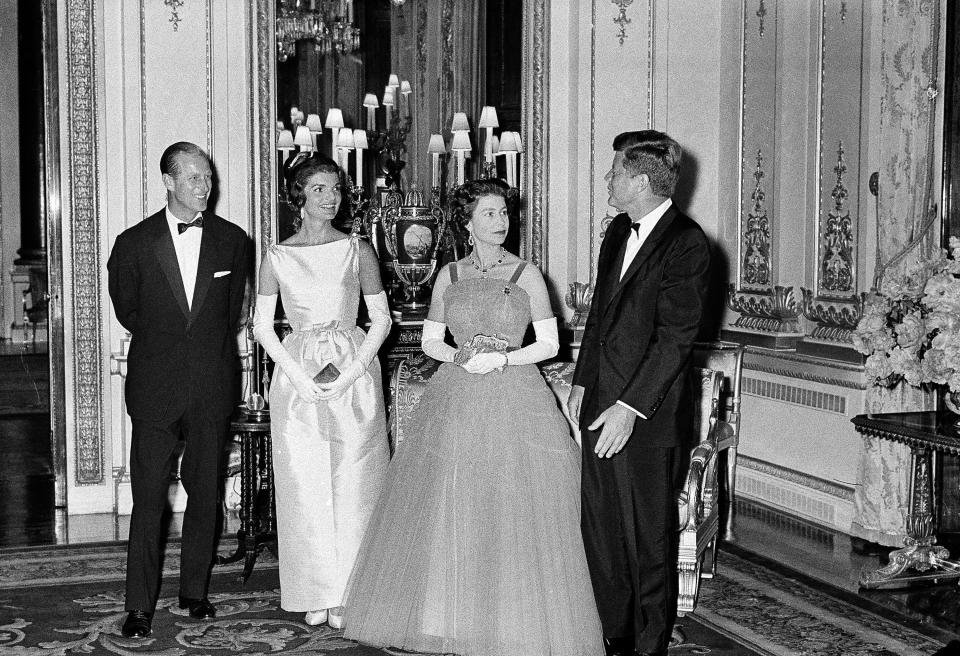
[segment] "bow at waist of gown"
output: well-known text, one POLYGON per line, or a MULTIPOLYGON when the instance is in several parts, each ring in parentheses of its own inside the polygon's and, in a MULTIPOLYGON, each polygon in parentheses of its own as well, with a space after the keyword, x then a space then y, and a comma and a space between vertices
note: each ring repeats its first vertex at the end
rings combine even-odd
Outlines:
POLYGON ((355 318, 353 321, 339 320, 334 320, 316 323, 300 323, 292 321, 290 323, 291 327, 294 332, 329 332, 333 331, 344 332, 349 332, 354 330, 357 326, 355 318))

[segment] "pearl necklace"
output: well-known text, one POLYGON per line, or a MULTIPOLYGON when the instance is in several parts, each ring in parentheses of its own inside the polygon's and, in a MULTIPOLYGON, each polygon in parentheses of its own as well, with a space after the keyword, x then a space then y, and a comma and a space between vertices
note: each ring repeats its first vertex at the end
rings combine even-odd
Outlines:
POLYGON ((481 277, 485 277, 490 270, 503 262, 506 253, 502 245, 499 249, 499 258, 496 263, 493 264, 488 267, 483 267, 481 264, 475 249, 471 254, 471 260, 474 267, 480 273, 481 277))

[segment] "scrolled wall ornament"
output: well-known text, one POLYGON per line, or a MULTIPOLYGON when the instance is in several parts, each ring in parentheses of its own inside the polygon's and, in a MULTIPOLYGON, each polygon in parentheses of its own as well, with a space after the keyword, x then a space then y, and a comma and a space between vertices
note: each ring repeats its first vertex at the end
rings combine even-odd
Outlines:
POLYGON ((171 16, 168 20, 173 26, 173 31, 178 31, 179 22, 182 20, 178 13, 178 9, 184 4, 184 0, 163 0, 165 5, 171 9, 171 16))
POLYGON ((617 36, 621 47, 627 37, 626 30, 626 25, 631 23, 631 19, 628 18, 626 14, 626 10, 633 2, 633 0, 611 0, 613 4, 617 5, 619 9, 619 15, 612 21, 619 26, 619 32, 617 36))
POLYGON ((844 149, 841 141, 839 145, 837 163, 834 168, 837 178, 831 195, 834 200, 834 206, 828 214, 821 239, 821 256, 820 269, 821 283, 824 290, 833 293, 850 292, 853 287, 853 249, 854 239, 851 216, 844 206, 849 193, 843 181, 843 175, 847 169, 844 159, 844 149))
POLYGON ((769 284, 771 267, 770 262, 770 234, 769 221, 765 207, 765 194, 761 183, 764 176, 762 168, 763 157, 760 149, 757 149, 757 161, 754 174, 755 186, 751 196, 753 203, 753 208, 748 214, 745 231, 743 236, 744 244, 744 253, 742 263, 743 281, 749 285, 764 286, 769 284))
POLYGON ((810 338, 850 345, 853 333, 862 316, 867 294, 862 292, 842 299, 818 299, 812 290, 801 287, 802 302, 801 307, 804 316, 817 324, 810 336, 810 338))
POLYGON ((764 20, 767 12, 764 0, 760 0, 758 8, 755 14, 759 20, 758 32, 761 39, 764 35, 764 20))
POLYGON ((795 298, 793 286, 775 286, 763 292, 737 291, 735 284, 729 283, 726 300, 728 308, 742 315, 734 322, 734 327, 773 333, 800 333, 799 319, 801 309, 795 298))

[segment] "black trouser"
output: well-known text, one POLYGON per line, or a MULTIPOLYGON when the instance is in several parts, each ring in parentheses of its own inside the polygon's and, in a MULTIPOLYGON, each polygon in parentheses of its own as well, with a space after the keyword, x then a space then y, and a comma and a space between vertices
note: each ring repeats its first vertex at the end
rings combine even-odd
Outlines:
POLYGON ((128 546, 126 580, 126 609, 152 611, 156 606, 161 576, 161 555, 165 537, 162 533, 162 519, 167 506, 170 476, 178 441, 182 437, 185 442, 180 471, 182 483, 188 496, 182 528, 180 575, 180 595, 193 598, 205 598, 215 552, 219 515, 220 465, 229 421, 204 407, 202 397, 198 397, 180 417, 172 421, 152 421, 133 419, 130 461, 130 470, 133 501, 128 546))
POLYGON ((678 531, 677 486, 680 447, 643 447, 629 442, 621 452, 611 458, 598 458, 594 450, 599 433, 583 430, 582 507, 581 522, 586 554, 604 634, 607 639, 632 642, 638 652, 656 652, 667 648, 676 616, 678 531))

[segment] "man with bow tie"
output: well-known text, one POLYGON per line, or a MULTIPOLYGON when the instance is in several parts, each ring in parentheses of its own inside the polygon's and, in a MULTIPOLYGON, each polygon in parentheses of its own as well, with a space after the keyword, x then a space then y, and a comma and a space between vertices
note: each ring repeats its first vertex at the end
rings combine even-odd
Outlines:
POLYGON ((206 210, 212 184, 211 164, 205 152, 193 143, 178 142, 165 149, 159 165, 167 192, 167 207, 124 231, 117 238, 108 261, 109 289, 118 321, 131 333, 125 389, 126 409, 131 418, 130 472, 133 501, 128 544, 125 609, 129 612, 121 632, 128 637, 149 636, 161 578, 162 523, 178 441, 185 441, 179 474, 188 497, 182 528, 179 605, 197 620, 216 616, 206 594, 214 555, 218 517, 219 471, 230 415, 239 398, 240 373, 236 339, 249 269, 250 241, 243 229, 206 210))
POLYGON ((679 144, 664 133, 648 130, 622 133, 615 138, 613 164, 606 176, 610 205, 620 211, 608 227, 600 248, 595 289, 567 407, 582 429, 582 529, 595 595, 610 655, 666 654, 676 613, 677 591, 676 555, 678 543, 676 498, 690 434, 689 407, 683 404, 689 357, 703 315, 710 261, 708 242, 701 228, 672 203, 682 152, 679 144))

